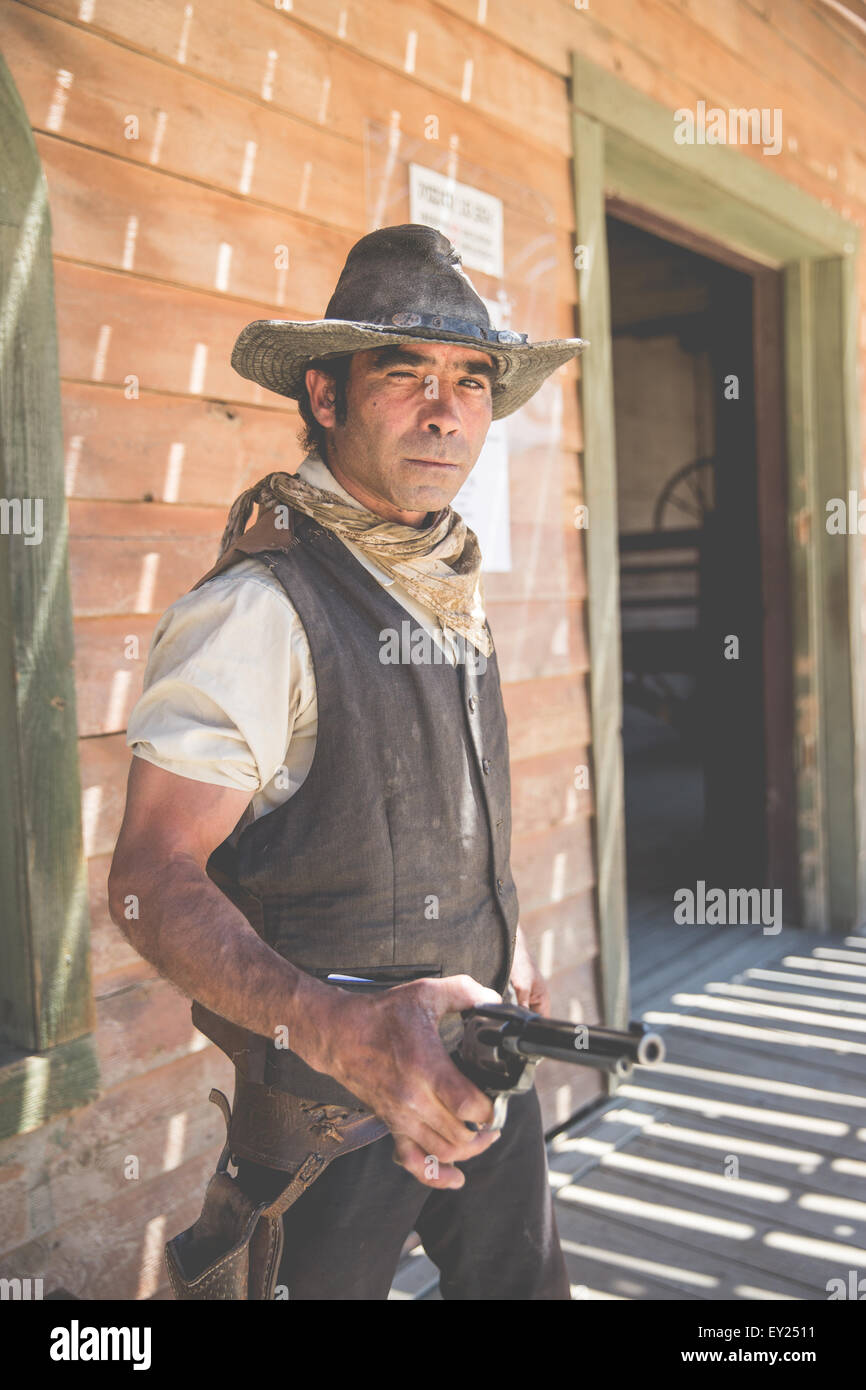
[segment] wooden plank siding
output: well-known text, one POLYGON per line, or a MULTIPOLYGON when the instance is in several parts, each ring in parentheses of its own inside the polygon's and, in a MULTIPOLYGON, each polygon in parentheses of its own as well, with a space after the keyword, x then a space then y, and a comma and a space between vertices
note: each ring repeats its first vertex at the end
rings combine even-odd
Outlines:
MULTIPOLYGON (((294 405, 238 377, 228 363, 234 336, 252 318, 320 315, 349 247, 371 224, 365 172, 371 126, 400 132, 408 141, 429 143, 431 165, 446 158, 505 203, 506 275, 513 325, 535 338, 573 335, 577 328, 570 76, 574 49, 672 108, 697 101, 784 107, 786 139, 773 167, 792 183, 862 222, 866 206, 861 43, 818 3, 710 5, 699 0, 612 0, 579 12, 570 0, 485 0, 295 0, 289 13, 267 0, 211 0, 205 11, 179 1, 1 0, 5 55, 35 133, 51 200, 64 420, 84 836, 88 861, 100 1095, 87 1109, 0 1144, 0 1273, 41 1276, 82 1296, 162 1297, 161 1241, 193 1220, 221 1138, 222 1120, 206 1099, 210 1085, 230 1086, 228 1064, 191 1028, 187 1003, 129 948, 107 914, 105 880, 122 812, 128 756, 122 729, 140 688, 148 644, 158 614, 211 565, 229 501, 257 477, 300 461, 294 405), (528 246, 542 246, 548 266, 544 294, 530 294, 519 269, 528 246), (130 1152, 141 1157, 141 1179, 127 1183, 120 1162, 130 1152), (289 247, 289 271, 274 268, 277 245, 289 247)), ((509 423, 513 571, 485 576, 484 588, 501 663, 512 750, 514 861, 524 928, 550 981, 555 1011, 590 1022, 600 1020, 592 791, 574 788, 574 769, 593 762, 588 712, 584 549, 571 517, 583 494, 575 364, 571 364, 509 423)), ((547 1122, 558 1124, 605 1089, 598 1075, 551 1063, 538 1074, 547 1122)), ((481 292, 494 295, 499 284, 470 271, 481 292)))
MULTIPOLYGON (((241 326, 257 317, 314 317, 321 313, 350 246, 370 225, 364 162, 368 121, 387 128, 396 110, 408 138, 422 139, 426 117, 437 115, 442 139, 431 143, 431 162, 451 150, 505 205, 506 265, 519 263, 528 245, 549 264, 542 294, 506 273, 513 322, 537 337, 570 336, 576 329, 568 92, 562 76, 434 6, 417 7, 418 71, 404 70, 406 16, 377 6, 359 7, 343 40, 321 10, 290 19, 267 6, 222 4, 190 30, 184 60, 176 56, 183 6, 156 4, 146 18, 123 3, 82 23, 79 6, 7 4, 7 58, 32 121, 51 199, 63 396, 84 833, 89 873, 101 1096, 92 1109, 108 1146, 99 1180, 84 1178, 78 1211, 66 1176, 88 1163, 83 1126, 69 1120, 70 1154, 44 1176, 56 1203, 53 1220, 19 1221, 8 1239, 18 1267, 43 1260, 46 1234, 60 1240, 60 1253, 51 1260, 56 1283, 95 1296, 103 1286, 101 1255, 89 1270, 76 1247, 112 1212, 124 1191, 113 1149, 143 1154, 137 1213, 112 1239, 127 1297, 158 1294, 163 1275, 144 1228, 157 1216, 171 1233, 193 1217, 219 1136, 219 1118, 205 1100, 210 1084, 229 1085, 225 1063, 191 1028, 186 1002, 129 948, 107 914, 105 880, 122 813, 128 755, 122 730, 139 690, 157 615, 211 564, 230 500, 259 476, 300 461, 295 406, 237 377, 227 361, 241 326), (501 103, 504 89, 538 112, 544 128, 526 133, 517 108, 501 103), (133 1102, 168 1082, 173 1110, 133 1102), (269 99, 261 91, 270 51, 282 47, 269 99), (177 1170, 163 1160, 170 1136, 180 1130, 177 1170), (289 273, 274 269, 274 247, 289 247, 289 273), (217 278, 223 246, 232 248, 227 274, 217 278), (111 1117, 136 1136, 121 1140, 111 1129, 111 1117), (138 117, 137 139, 126 139, 129 115, 138 117), (473 102, 460 100, 469 79, 473 102)), ((501 662, 513 750, 514 862, 527 934, 543 962, 560 1012, 597 1021, 590 792, 574 788, 574 767, 588 763, 583 552, 570 518, 581 495, 578 452, 582 443, 572 365, 510 427, 513 570, 484 580, 501 662)), ((551 1066, 543 1095, 549 1123, 560 1122, 601 1091, 597 1075, 551 1066)), ((15 1191, 25 1191, 43 1132, 38 1129, 10 1149, 15 1191)), ((408 217, 408 205, 391 199, 388 220, 408 217)), ((480 292, 495 295, 499 283, 474 274, 480 292)))

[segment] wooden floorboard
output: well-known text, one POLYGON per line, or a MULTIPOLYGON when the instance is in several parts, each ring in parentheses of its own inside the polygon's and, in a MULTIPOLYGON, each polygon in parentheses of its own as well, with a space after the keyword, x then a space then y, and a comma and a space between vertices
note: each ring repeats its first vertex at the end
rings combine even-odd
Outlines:
POLYGON ((587 1282, 582 1277, 588 1249, 604 1251, 607 1276, 596 1274, 596 1281, 605 1289, 633 1299, 654 1299, 651 1282, 664 1284, 685 1299, 726 1300, 747 1297, 741 1290, 758 1286, 765 1296, 781 1299, 790 1298, 805 1299, 811 1296, 810 1285, 757 1277, 753 1268, 740 1262, 736 1252, 727 1251, 722 1255, 700 1249, 681 1240, 677 1232, 670 1231, 661 1240, 642 1226, 635 1226, 585 1209, 567 1208, 560 1203, 557 1210, 558 1225, 572 1286, 587 1282), (624 1280, 637 1283, 642 1273, 647 1274, 645 1287, 626 1292, 624 1280))
POLYGON ((850 977, 812 975, 807 972, 783 968, 778 970, 769 966, 745 969, 734 979, 749 985, 765 985, 773 988, 790 989, 796 992, 829 993, 841 998, 857 998, 866 999, 866 980, 850 977))
POLYGON ((784 928, 776 935, 764 935, 759 928, 748 926, 713 927, 709 926, 681 926, 666 923, 657 934, 655 930, 647 947, 641 943, 641 927, 631 929, 629 935, 632 970, 632 1015, 668 998, 672 990, 690 988, 718 978, 726 980, 739 971, 760 966, 826 941, 827 937, 807 937, 796 929, 784 928))
POLYGON ((722 1099, 733 1088, 742 1092, 736 1099, 754 1106, 785 1110, 807 1116, 845 1122, 856 1127, 866 1124, 866 1095, 863 1088, 852 1087, 849 1076, 828 1066, 813 1068, 787 1057, 771 1057, 744 1045, 729 1059, 720 1057, 718 1048, 704 1039, 690 1039, 687 1049, 682 1038, 676 1040, 682 1051, 671 1045, 669 1032, 665 1037, 668 1055, 660 1068, 636 1070, 627 1084, 633 1088, 646 1086, 656 1089, 662 1084, 673 1090, 722 1099))
POLYGON ((572 1296, 574 1300, 599 1298, 603 1296, 624 1299, 642 1299, 688 1301, 701 1301, 702 1294, 693 1289, 685 1288, 648 1272, 652 1267, 650 1262, 636 1261, 630 1265, 619 1255, 619 1263, 612 1268, 609 1253, 604 1246, 598 1247, 587 1246, 586 1242, 570 1241, 564 1236, 561 1241, 569 1270, 579 1269, 579 1283, 572 1279, 572 1296))
POLYGON ((669 1005, 667 1008, 646 1010, 640 1017, 655 1029, 672 1038, 671 1049, 688 1048, 696 1038, 714 1039, 718 1046, 720 1065, 735 1055, 737 1046, 743 1044, 767 1055, 768 1063, 772 1065, 774 1052, 796 1056, 811 1073, 824 1070, 824 1066, 850 1077, 851 1087, 863 1079, 865 1071, 862 1044, 824 1037, 816 1030, 812 1033, 790 1027, 783 1030, 718 1018, 706 1018, 669 1005))
MULTIPOLYGON (((828 1219, 822 1232, 804 1230, 802 1223, 795 1224, 790 1212, 767 1212, 737 1192, 728 1195, 688 1190, 681 1182, 630 1175, 598 1168, 575 1185, 562 1188, 556 1193, 557 1211, 565 1204, 610 1215, 617 1213, 634 1225, 645 1225, 658 1242, 674 1231, 678 1238, 697 1249, 713 1249, 718 1254, 735 1254, 741 1263, 777 1279, 789 1275, 813 1287, 813 1297, 826 1297, 826 1282, 833 1277, 845 1277, 849 1269, 866 1269, 866 1248, 852 1240, 834 1235, 828 1219)), ((837 1221, 836 1225, 854 1226, 852 1221, 837 1221)))
MULTIPOLYGON (((643 1182, 657 1191, 673 1188, 700 1205, 706 1198, 714 1207, 790 1229, 830 1240, 835 1239, 833 1227, 844 1222, 862 1225, 866 1222, 866 1204, 862 1201, 864 1181, 838 1174, 833 1188, 818 1188, 808 1180, 790 1173, 766 1172, 748 1152, 740 1152, 735 1142, 726 1153, 713 1152, 695 1145, 669 1143, 659 1136, 646 1134, 623 1150, 601 1157, 597 1170, 628 1183, 643 1182)), ((866 1254, 861 1245, 859 1254, 866 1254)))
MULTIPOLYGON (((698 1115, 685 1116, 663 1109, 642 1126, 641 1139, 654 1139, 663 1147, 670 1162, 689 1162, 690 1154, 709 1155, 716 1160, 717 1170, 722 1170, 724 1161, 732 1154, 742 1158, 756 1177, 788 1186, 792 1183, 809 1191, 840 1195, 840 1172, 831 1165, 840 1157, 834 1150, 813 1142, 811 1136, 798 1137, 787 1130, 775 1130, 769 1127, 759 1134, 736 1123, 723 1123, 698 1115)), ((860 1172, 848 1175, 851 1185, 847 1190, 857 1199, 866 1201, 866 1163, 860 1172)))
MULTIPOLYGON (((786 929, 772 938, 736 928, 724 948, 720 933, 688 950, 687 928, 670 928, 670 958, 646 966, 634 989, 633 1016, 661 1029, 667 1054, 661 1068, 639 1068, 602 1107, 554 1140, 551 1173, 561 1234, 573 1248, 567 1256, 572 1280, 579 1282, 582 1257, 599 1285, 599 1258, 578 1253, 599 1243, 612 1252, 605 1291, 622 1294, 626 1286, 617 1258, 645 1263, 652 1276, 626 1297, 653 1299, 659 1279, 700 1298, 826 1299, 828 1281, 866 1265, 866 1013, 856 1006, 866 1000, 861 933, 844 940, 786 929), (663 1276, 653 1263, 686 1271, 663 1276), (713 1281, 694 1287, 699 1275, 713 1281)), ((664 937, 653 931, 650 944, 657 953, 664 937)))

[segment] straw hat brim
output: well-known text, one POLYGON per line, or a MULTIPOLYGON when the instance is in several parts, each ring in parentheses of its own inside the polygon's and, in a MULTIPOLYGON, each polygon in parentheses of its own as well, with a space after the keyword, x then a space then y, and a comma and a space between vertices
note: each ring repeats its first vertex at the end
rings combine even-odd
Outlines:
POLYGON ((578 338, 531 343, 499 342, 431 329, 408 330, 335 319, 315 321, 258 320, 247 325, 240 334, 232 351, 231 364, 240 375, 277 393, 298 400, 309 361, 314 358, 362 351, 393 344, 426 341, 464 344, 501 360, 500 374, 493 386, 493 419, 508 416, 526 403, 554 370, 589 347, 588 341, 578 338))

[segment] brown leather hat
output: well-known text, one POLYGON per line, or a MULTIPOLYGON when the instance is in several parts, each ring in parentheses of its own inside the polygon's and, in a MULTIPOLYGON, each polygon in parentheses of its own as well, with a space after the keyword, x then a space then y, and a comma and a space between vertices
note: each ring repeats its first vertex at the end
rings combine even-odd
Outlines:
POLYGON ((487 310, 462 267, 460 256, 448 239, 436 229, 419 223, 378 229, 361 238, 350 251, 323 319, 316 321, 257 320, 244 327, 235 344, 230 362, 239 374, 280 394, 298 399, 309 360, 417 340, 467 344, 496 358, 501 372, 493 387, 493 419, 503 417, 522 407, 555 369, 590 345, 580 338, 529 343, 526 334, 492 328, 487 310))

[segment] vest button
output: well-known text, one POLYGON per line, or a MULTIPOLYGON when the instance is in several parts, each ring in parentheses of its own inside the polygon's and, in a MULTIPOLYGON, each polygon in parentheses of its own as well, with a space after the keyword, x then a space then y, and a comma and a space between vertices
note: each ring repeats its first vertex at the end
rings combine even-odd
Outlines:
POLYGON ((482 770, 485 775, 489 774, 491 765, 490 760, 485 757, 482 760, 482 770))
POLYGON ((474 694, 471 694, 468 699, 468 704, 470 712, 474 712, 476 708, 478 703, 477 698, 474 694))
POLYGON ((504 891, 504 886, 502 878, 497 878, 496 883, 497 891, 501 896, 504 891))

